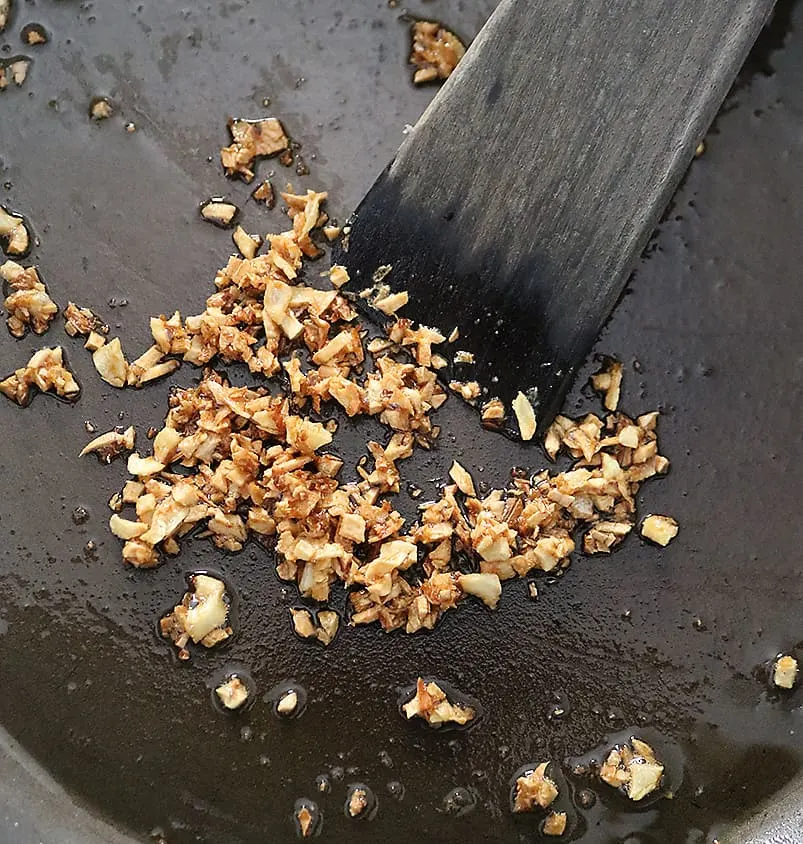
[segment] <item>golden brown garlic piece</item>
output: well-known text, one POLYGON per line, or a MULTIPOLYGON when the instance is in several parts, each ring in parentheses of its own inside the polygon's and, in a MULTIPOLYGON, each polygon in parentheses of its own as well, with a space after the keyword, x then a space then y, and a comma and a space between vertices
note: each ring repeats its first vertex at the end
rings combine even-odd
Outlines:
POLYGON ((412 28, 412 47, 409 61, 417 68, 413 77, 414 84, 418 84, 447 79, 451 74, 465 53, 465 47, 457 36, 436 22, 430 21, 417 21, 412 28))
POLYGON ((624 790, 629 799, 638 802, 659 788, 663 777, 664 767, 657 759, 651 746, 633 736, 630 742, 613 748, 600 768, 599 777, 610 786, 624 790))
POLYGON ((212 647, 230 637, 233 631, 227 622, 229 609, 226 599, 225 584, 217 578, 198 573, 190 578, 190 590, 186 592, 180 604, 176 605, 172 611, 160 620, 160 630, 163 637, 169 638, 178 649, 179 659, 188 660, 190 655, 186 646, 190 641, 208 648, 212 647))
MULTIPOLYGON (((6 208, 0 205, 0 239, 3 243, 4 250, 8 255, 23 256, 28 252, 30 245, 30 236, 24 220, 20 215, 10 213, 6 208)), ((5 72, 11 71, 14 65, 9 65, 5 72)), ((19 74, 14 74, 13 79, 17 79, 19 74)), ((24 80, 24 74, 20 77, 24 80)), ((0 88, 4 87, 0 82, 0 88)), ((18 84, 22 84, 21 80, 18 84)))
POLYGON ((340 621, 338 614, 330 610, 320 610, 317 615, 317 625, 309 610, 290 608, 295 633, 304 638, 315 638, 324 645, 329 645, 333 640, 338 630, 340 621))
POLYGON ((248 688, 237 675, 232 675, 223 683, 216 687, 215 692, 222 705, 227 709, 232 711, 240 708, 246 703, 249 696, 248 688))
POLYGON ((23 337, 29 328, 36 334, 42 334, 46 332, 52 320, 58 311, 58 306, 49 296, 46 286, 41 281, 35 266, 25 268, 13 261, 7 261, 0 266, 0 278, 7 283, 9 294, 3 303, 7 314, 7 325, 11 334, 18 338, 23 337))
POLYGON ((591 384, 594 390, 603 395, 605 409, 609 411, 616 411, 619 403, 623 372, 623 365, 617 360, 609 359, 600 371, 591 376, 591 384))
POLYGON ((19 369, 2 381, 0 381, 0 392, 21 406, 27 405, 32 397, 31 388, 35 388, 43 392, 52 392, 65 399, 73 400, 77 398, 80 392, 80 388, 69 369, 65 365, 63 358, 63 351, 61 347, 41 349, 34 354, 24 368, 19 369))
POLYGON ((232 139, 232 144, 221 149, 221 161, 228 176, 239 174, 247 183, 255 177, 252 168, 255 158, 272 156, 289 148, 289 140, 280 121, 274 117, 257 120, 230 120, 228 126, 232 139))
POLYGON ((545 774, 549 762, 542 762, 532 770, 517 778, 515 788, 515 795, 513 811, 518 813, 533 811, 536 806, 545 809, 552 804, 558 795, 558 788, 555 782, 545 774))
POLYGON ((401 707, 407 719, 418 717, 424 720, 431 726, 436 726, 448 723, 465 725, 475 718, 476 714, 473 708, 452 703, 448 700, 445 692, 434 682, 426 682, 419 677, 416 684, 415 696, 401 707))
POLYGON ((641 536, 661 546, 666 546, 677 534, 679 530, 678 524, 676 520, 669 516, 650 514, 643 521, 641 527, 641 536))
POLYGON ((135 443, 135 428, 131 425, 123 432, 113 430, 100 435, 89 442, 78 455, 82 457, 91 453, 95 454, 102 463, 108 463, 124 452, 133 450, 135 443))
POLYGON ((93 332, 100 334, 108 334, 109 326, 105 323, 88 308, 79 307, 72 302, 68 302, 63 314, 65 322, 65 332, 72 337, 87 337, 93 332))
POLYGON ((776 660, 773 666, 773 670, 772 679, 775 686, 782 689, 791 690, 795 685, 797 681, 799 669, 798 663, 796 659, 789 655, 783 655, 776 660))

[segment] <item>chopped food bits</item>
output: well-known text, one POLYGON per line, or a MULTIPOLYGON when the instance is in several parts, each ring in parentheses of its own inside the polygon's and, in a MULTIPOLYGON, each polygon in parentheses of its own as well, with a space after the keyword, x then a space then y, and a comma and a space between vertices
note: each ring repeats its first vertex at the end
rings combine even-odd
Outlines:
POLYGON ((473 480, 468 471, 458 462, 454 461, 450 470, 449 474, 459 490, 468 496, 476 496, 476 492, 473 480))
POLYGON ((470 573, 460 575, 458 579, 458 585, 463 592, 479 598, 491 609, 495 609, 501 596, 501 583, 497 574, 491 573, 470 573))
POLYGON ((239 224, 234 231, 232 237, 233 241, 244 258, 249 259, 254 258, 261 244, 261 238, 257 235, 248 234, 239 224))
POLYGON ((203 219, 216 225, 221 228, 225 228, 232 224, 238 212, 237 206, 231 203, 225 201, 221 198, 214 198, 209 200, 201 206, 200 212, 203 219))
POLYGON ((638 802, 659 788, 663 777, 664 767, 657 759, 651 746, 633 736, 630 742, 613 748, 600 768, 599 777, 610 786, 624 790, 629 799, 638 802))
MULTIPOLYGON (((25 57, 19 56, 4 61, 0 59, 0 90, 7 88, 12 82, 18 87, 22 86, 25 81, 31 64, 31 60, 25 57)), ((13 251, 10 248, 6 250, 9 254, 22 254, 21 252, 13 251)))
POLYGON ((50 297, 46 287, 41 281, 35 266, 25 268, 13 261, 8 260, 0 266, 0 278, 8 285, 9 295, 5 298, 4 305, 7 315, 7 325, 11 334, 18 338, 23 337, 29 328, 36 334, 42 334, 47 331, 52 320, 58 311, 58 307, 50 297))
POLYGON ((302 799, 296 802, 294 813, 297 831, 301 838, 310 838, 318 832, 322 821, 321 814, 317 806, 313 801, 306 799, 302 799))
POLYGON ((409 303, 409 295, 407 291, 402 291, 395 293, 390 293, 373 301, 373 307, 387 315, 392 315, 402 307, 409 303))
POLYGON ((78 456, 84 456, 91 453, 95 454, 102 463, 110 463, 114 458, 127 451, 132 451, 135 444, 135 428, 131 425, 122 433, 116 430, 109 431, 91 440, 82 450, 78 456))
POLYGON ((452 380, 449 384, 450 389, 462 397, 466 402, 472 402, 480 396, 481 390, 478 382, 474 381, 467 382, 452 380))
POLYGON ((93 120, 98 121, 104 120, 110 118, 114 112, 114 106, 109 98, 100 96, 92 98, 89 108, 89 115, 93 120))
POLYGON ((280 121, 274 117, 256 120, 235 119, 229 121, 228 126, 232 140, 232 145, 221 149, 221 162, 228 176, 239 174, 247 183, 255 177, 252 168, 255 158, 271 156, 289 149, 289 140, 280 121))
POLYGON ((216 688, 215 692, 222 705, 229 710, 234 710, 238 709, 244 705, 248 699, 249 695, 248 688, 237 675, 233 675, 216 688))
POLYGON ((70 337, 88 336, 94 332, 101 334, 108 334, 110 328, 104 322, 89 309, 79 307, 72 302, 68 302, 63 314, 65 322, 65 331, 70 337))
POLYGON ((623 365, 618 361, 609 359, 600 371, 591 376, 591 384, 594 390, 603 395, 604 405, 608 411, 617 411, 623 374, 623 365))
POLYGON ((546 773, 549 762, 543 762, 516 779, 513 812, 532 812, 536 806, 544 809, 551 805, 558 796, 558 786, 546 773))
POLYGON ((465 47, 457 36, 436 22, 422 20, 414 23, 412 29, 412 47, 409 62, 417 67, 413 77, 414 83, 418 84, 447 79, 451 74, 465 53, 465 47))
POLYGON ((119 338, 113 338, 110 342, 105 342, 93 352, 93 362, 96 370, 104 381, 114 387, 121 388, 126 386, 128 374, 128 365, 124 356, 119 338))
POLYGON ((642 537, 658 544, 665 547, 678 534, 679 528, 677 521, 669 516, 650 514, 643 520, 640 531, 642 537))
POLYGON ((80 395, 80 388, 69 369, 65 366, 62 347, 40 349, 34 354, 25 367, 19 369, 0 382, 0 392, 21 406, 27 405, 32 398, 31 387, 35 388, 42 392, 52 392, 65 399, 74 400, 80 395))
POLYGON ((347 807, 348 814, 352 817, 358 817, 367 809, 367 796, 364 789, 354 788, 348 798, 347 807))
POLYGON ((11 213, 5 208, 0 205, 0 239, 3 243, 4 250, 8 255, 23 256, 28 252, 30 245, 30 236, 24 220, 20 215, 11 213))
POLYGON ((162 636, 170 639, 178 649, 179 659, 188 660, 190 655, 186 646, 191 641, 209 648, 229 638, 232 634, 232 628, 227 624, 229 608, 226 598, 226 586, 220 579, 204 574, 191 575, 189 580, 190 590, 186 592, 180 604, 176 605, 170 613, 161 619, 160 628, 162 636))
POLYGON ((315 638, 324 645, 329 645, 333 640, 339 628, 340 618, 336 612, 329 610, 322 610, 317 613, 317 623, 313 619, 312 614, 306 609, 290 609, 294 628, 296 633, 303 638, 315 638))
POLYGON ((793 689, 797 681, 799 668, 797 660, 793 657, 788 655, 783 655, 776 660, 773 667, 772 681, 776 687, 788 690, 793 689))
POLYGON ((276 706, 276 710, 279 715, 286 717, 293 715, 297 710, 299 701, 297 692, 291 689, 284 694, 278 701, 276 706))
POLYGON ((266 179, 252 192, 252 196, 255 200, 263 202, 270 209, 274 208, 276 202, 274 190, 270 180, 266 179))
POLYGON ((424 720, 431 726, 437 726, 449 723, 464 725, 475 719, 476 713, 472 707, 464 706, 450 702, 445 693, 436 682, 425 682, 420 676, 417 681, 415 695, 402 708, 407 719, 418 717, 424 720))
MULTIPOLYGON (((49 39, 48 35, 44 27, 36 23, 31 23, 24 26, 21 31, 20 36, 23 43, 28 46, 37 46, 47 44, 49 39)), ((2 0, 0 0, 0 5, 2 5, 2 0)))
POLYGON ((520 390, 512 402, 512 407, 515 414, 519 428, 521 438, 525 441, 531 440, 535 434, 536 430, 536 422, 534 408, 528 399, 520 390))
POLYGON ((0 0, 0 32, 3 32, 6 27, 11 14, 12 4, 12 0, 0 0))
POLYGON ((564 834, 567 826, 567 814, 564 812, 551 812, 544 821, 543 830, 544 834, 548 836, 560 836, 564 834))

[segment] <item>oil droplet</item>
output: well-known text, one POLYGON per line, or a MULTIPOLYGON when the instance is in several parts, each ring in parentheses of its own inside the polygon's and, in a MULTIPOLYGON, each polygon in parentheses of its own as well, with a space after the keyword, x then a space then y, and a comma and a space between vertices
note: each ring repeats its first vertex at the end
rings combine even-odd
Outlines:
MULTIPOLYGON (((77 525, 84 525, 89 519, 89 512, 84 506, 77 506, 72 513, 72 521, 77 525)), ((89 550, 88 545, 86 550, 89 550)))
POLYGON ((460 787, 456 787, 446 794, 442 800, 440 810, 446 814, 456 817, 461 817, 471 812, 476 808, 477 802, 477 797, 475 792, 471 789, 460 787))
POLYGON ((253 737, 253 731, 250 726, 246 725, 241 728, 240 733, 241 740, 245 742, 251 741, 253 737))
POLYGON ((592 790, 583 788, 579 790, 576 795, 576 802, 578 807, 582 809, 590 809, 596 804, 596 795, 592 790))
POLYGON ((344 777, 345 773, 344 769, 340 766, 333 766, 330 770, 331 776, 334 781, 341 781, 344 777))
POLYGON ((381 763, 386 767, 391 768, 393 767, 393 763, 392 759, 389 754, 386 750, 381 750, 378 755, 381 763))
POLYGON ((396 780, 387 782, 386 789, 389 795, 396 800, 399 801, 403 800, 405 793, 405 789, 402 783, 396 780))

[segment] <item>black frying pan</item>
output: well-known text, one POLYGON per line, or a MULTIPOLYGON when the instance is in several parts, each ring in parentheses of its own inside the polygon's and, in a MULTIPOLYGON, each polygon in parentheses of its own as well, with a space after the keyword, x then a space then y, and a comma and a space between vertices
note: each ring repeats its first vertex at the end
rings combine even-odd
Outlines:
MULTIPOLYGON (((674 461, 671 476, 642 488, 642 512, 671 512, 681 523, 680 537, 663 552, 631 538, 609 559, 578 557, 561 580, 539 582, 539 600, 530 602, 523 582, 509 584, 497 614, 468 604, 425 636, 386 635, 373 628, 347 629, 327 651, 300 641, 291 634, 287 612, 297 594, 275 576, 272 555, 257 545, 227 556, 199 538, 186 543, 182 556, 149 573, 126 570, 106 525, 106 502, 126 475, 122 461, 107 467, 75 456, 87 440, 85 419, 103 431, 123 421, 144 430, 162 419, 169 383, 120 393, 100 384, 87 353, 56 326, 43 341, 0 335, 2 371, 15 369, 43 343, 62 343, 84 389, 76 407, 39 396, 27 410, 0 402, 3 548, 0 552, 0 719, 8 732, 80 801, 145 841, 152 831, 172 844, 290 841, 294 800, 314 796, 316 775, 329 774, 333 790, 319 799, 328 841, 532 841, 538 829, 508 812, 509 777, 528 760, 577 758, 630 728, 656 730, 681 782, 674 799, 635 811, 599 788, 593 807, 574 811, 574 837, 585 842, 690 842, 747 813, 796 777, 801 764, 800 691, 782 697, 769 693, 763 667, 776 653, 800 648, 800 420, 803 224, 803 5, 783 1, 660 229, 597 348, 627 362, 624 408, 633 413, 660 407, 663 451, 674 461), (179 665, 155 632, 155 620, 182 594, 185 570, 206 567, 220 571, 237 587, 240 631, 231 646, 179 665), (477 730, 448 736, 413 729, 397 715, 398 691, 421 673, 443 677, 484 703, 485 718, 477 730), (262 701, 241 716, 225 717, 211 703, 212 680, 228 666, 247 667, 262 693, 292 677, 310 693, 303 717, 281 724, 262 701), (342 814, 347 784, 367 782, 380 798, 376 820, 358 824, 342 814), (473 789, 478 806, 462 818, 440 811, 444 795, 457 786, 473 789), (403 784, 403 800, 389 795, 388 782, 403 784), (72 518, 79 505, 90 519, 72 518)), ((32 254, 60 304, 71 298, 104 314, 130 350, 145 349, 150 314, 199 309, 231 247, 229 236, 200 221, 196 205, 211 195, 224 193, 242 206, 248 230, 276 230, 285 220, 246 201, 248 188, 224 179, 217 158, 227 116, 279 115, 302 145, 310 176, 279 168, 276 181, 330 188, 333 213, 345 218, 432 95, 408 83, 405 28, 383 1, 332 2, 95 5, 42 1, 20 6, 6 36, 15 54, 20 26, 34 20, 50 29, 52 42, 37 49, 27 85, 0 95, 1 201, 26 213, 41 241, 32 254), (120 104, 113 119, 95 126, 85 116, 90 98, 102 92, 120 104)), ((455 455, 491 484, 504 483, 511 466, 542 466, 542 454, 481 431, 468 409, 450 401, 439 416, 445 432, 438 450, 409 460, 409 477, 431 494, 455 455)), ((88 840, 62 798, 37 804, 7 754, 2 779, 9 809, 0 839, 11 842, 88 840)), ((456 0, 421 7, 470 37, 494 3, 456 0)), ((362 423, 341 438, 343 455, 354 461, 374 428, 362 423)), ((571 413, 598 407, 578 389, 567 404, 571 413)), ((189 384, 198 375, 187 366, 171 382, 189 384)), ((574 797, 585 783, 569 778, 574 797)))

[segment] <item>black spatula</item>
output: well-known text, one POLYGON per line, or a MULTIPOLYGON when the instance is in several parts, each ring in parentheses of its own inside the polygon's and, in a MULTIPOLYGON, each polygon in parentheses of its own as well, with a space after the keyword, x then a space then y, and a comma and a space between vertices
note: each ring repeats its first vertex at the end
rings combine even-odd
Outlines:
POLYGON ((472 352, 474 364, 456 364, 445 372, 450 379, 479 381, 484 400, 497 395, 507 406, 510 432, 518 431, 510 400, 522 390, 535 409, 539 430, 549 424, 679 182, 772 7, 773 0, 503 0, 466 55, 359 206, 335 261, 347 265, 354 290, 371 286, 378 267, 393 267, 383 280, 394 291, 409 290, 410 302, 399 314, 449 333, 456 325, 461 338, 447 349, 472 352))

